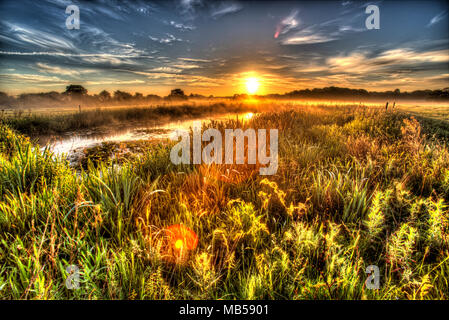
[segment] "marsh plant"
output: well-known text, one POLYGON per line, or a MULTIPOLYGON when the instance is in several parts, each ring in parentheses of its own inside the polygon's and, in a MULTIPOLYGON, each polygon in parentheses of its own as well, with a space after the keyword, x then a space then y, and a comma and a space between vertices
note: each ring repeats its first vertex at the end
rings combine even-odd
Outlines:
POLYGON ((67 161, 53 154, 48 148, 43 151, 20 132, 19 120, 0 126, 0 298, 5 299, 449 299, 449 255, 449 148, 443 136, 448 124, 424 121, 402 113, 359 107, 317 106, 311 108, 297 106, 276 112, 261 113, 246 121, 234 120, 204 124, 203 131, 213 127, 223 133, 225 129, 279 129, 278 169, 274 175, 259 176, 260 163, 189 163, 174 165, 169 157, 175 142, 165 141, 151 146, 142 154, 117 164, 115 161, 92 163, 80 169, 71 168, 67 161), (380 282, 377 290, 366 286, 368 266, 378 266, 380 282), (78 289, 67 288, 68 266, 77 266, 79 273, 78 289))

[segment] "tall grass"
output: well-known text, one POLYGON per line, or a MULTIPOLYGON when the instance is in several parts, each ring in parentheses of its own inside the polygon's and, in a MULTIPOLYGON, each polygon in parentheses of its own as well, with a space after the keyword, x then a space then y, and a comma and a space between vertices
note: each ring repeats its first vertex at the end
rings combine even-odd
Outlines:
POLYGON ((279 128, 280 162, 277 174, 264 179, 257 174, 257 166, 204 165, 174 166, 169 159, 171 144, 160 144, 150 148, 141 156, 118 163, 101 161, 78 172, 48 150, 42 152, 28 139, 5 125, 0 126, 0 298, 5 299, 449 299, 449 255, 449 148, 445 141, 428 133, 432 130, 406 114, 333 107, 318 107, 259 114, 246 123, 233 121, 209 124, 220 129, 244 126, 256 128, 279 128), (376 290, 366 288, 367 265, 377 265, 380 269, 380 288, 376 290), (80 288, 72 291, 65 286, 68 265, 76 265, 80 271, 80 288), (189 231, 198 243, 171 242, 170 229, 189 231))

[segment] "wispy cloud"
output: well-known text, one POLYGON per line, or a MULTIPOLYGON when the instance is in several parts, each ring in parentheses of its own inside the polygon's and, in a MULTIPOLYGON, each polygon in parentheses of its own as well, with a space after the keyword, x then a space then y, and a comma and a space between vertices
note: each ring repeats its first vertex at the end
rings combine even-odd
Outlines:
POLYGON ((449 63, 449 50, 441 50, 418 52, 408 48, 399 48, 385 51, 376 56, 369 55, 369 52, 353 52, 349 55, 343 56, 330 57, 326 61, 330 71, 336 73, 359 73, 376 72, 393 73, 399 69, 397 68, 404 68, 412 70, 418 66, 420 70, 432 68, 430 64, 435 63, 449 63))
POLYGON ((217 18, 224 16, 224 15, 234 13, 240 11, 243 7, 239 3, 231 2, 225 2, 216 7, 211 10, 211 17, 216 19, 217 18))
POLYGON ((180 63, 178 64, 173 64, 172 66, 179 69, 195 69, 200 68, 200 66, 195 64, 184 63, 180 63))
POLYGON ((15 43, 19 43, 31 45, 35 47, 57 49, 67 50, 70 49, 75 49, 74 44, 70 41, 61 37, 39 30, 33 29, 33 28, 8 22, 3 22, 9 30, 9 34, 8 38, 13 38, 15 43))
POLYGON ((325 34, 318 32, 314 31, 313 28, 308 28, 297 32, 289 37, 283 39, 281 42, 284 45, 299 45, 312 44, 323 43, 333 41, 338 39, 338 37, 333 36, 330 34, 325 34))
POLYGON ((86 81, 85 84, 90 85, 118 85, 137 84, 142 84, 146 82, 143 80, 128 80, 108 79, 100 79, 102 80, 90 81, 86 81))
POLYGON ((179 68, 167 67, 163 66, 165 67, 159 67, 150 69, 151 72, 157 72, 171 74, 175 74, 180 72, 181 70, 179 68))
POLYGON ((62 79, 58 77, 54 76, 47 76, 35 74, 34 74, 9 73, 11 74, 0 74, 0 82, 13 82, 24 83, 22 82, 31 83, 37 83, 35 84, 48 83, 57 84, 61 83, 62 79))
POLYGON ((321 22, 310 25, 304 25, 298 16, 299 11, 295 10, 288 16, 281 21, 277 26, 274 38, 280 38, 283 45, 301 45, 323 43, 338 40, 343 38, 348 34, 362 32, 366 31, 367 29, 360 26, 363 13, 353 8, 346 10, 346 9, 335 15, 332 19, 328 19, 321 22))
POLYGON ((181 14, 183 14, 186 18, 191 19, 195 18, 196 16, 196 8, 202 6, 203 4, 201 0, 180 0, 179 5, 181 9, 181 14))
POLYGON ((295 28, 299 25, 299 19, 297 18, 298 12, 298 10, 294 10, 290 15, 286 17, 277 25, 276 30, 274 36, 274 38, 278 38, 280 34, 284 34, 295 28))
POLYGON ((445 18, 446 18, 448 13, 447 11, 444 11, 433 17, 427 25, 427 27, 433 26, 434 25, 441 21, 445 18))
POLYGON ((56 66, 51 66, 47 64, 38 62, 40 63, 36 63, 36 66, 38 70, 42 72, 49 73, 64 75, 72 76, 73 75, 79 75, 80 73, 79 71, 66 69, 56 66))
POLYGON ((181 31, 190 31, 196 29, 196 27, 192 25, 189 25, 181 23, 176 22, 172 20, 168 24, 181 31))
POLYGON ((171 34, 166 34, 166 36, 164 37, 158 38, 153 36, 149 36, 149 38, 153 41, 158 42, 162 44, 169 44, 173 42, 179 42, 183 41, 182 39, 178 38, 171 34))
POLYGON ((211 62, 211 60, 206 59, 190 58, 178 58, 178 60, 193 62, 211 62))

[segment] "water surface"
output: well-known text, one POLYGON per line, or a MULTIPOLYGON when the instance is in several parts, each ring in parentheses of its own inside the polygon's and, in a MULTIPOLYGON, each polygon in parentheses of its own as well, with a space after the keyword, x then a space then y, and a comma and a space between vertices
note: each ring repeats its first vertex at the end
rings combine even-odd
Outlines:
POLYGON ((105 142, 117 142, 174 138, 176 130, 181 129, 189 129, 197 121, 206 122, 210 122, 211 120, 220 121, 239 118, 244 120, 250 119, 254 114, 250 112, 237 114, 227 114, 204 118, 187 119, 166 121, 162 123, 153 122, 139 123, 134 122, 124 123, 108 128, 103 128, 100 130, 87 130, 80 132, 69 132, 60 136, 39 136, 38 140, 42 148, 49 147, 55 154, 60 155, 64 154, 69 156, 74 153, 85 148, 90 148, 105 142))

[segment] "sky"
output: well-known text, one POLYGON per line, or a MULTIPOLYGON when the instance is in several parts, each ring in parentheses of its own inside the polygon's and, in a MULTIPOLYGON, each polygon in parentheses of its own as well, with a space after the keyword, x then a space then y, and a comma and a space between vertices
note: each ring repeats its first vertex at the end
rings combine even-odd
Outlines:
POLYGON ((154 1, 131 1, 1 0, 0 5, 0 90, 13 95, 25 92, 64 91, 68 84, 82 84, 93 94, 105 89, 109 91, 122 90, 135 93, 166 95, 174 88, 181 88, 187 93, 221 96, 246 93, 245 84, 248 78, 256 78, 259 84, 257 94, 283 93, 298 89, 332 86, 378 90, 399 90, 441 89, 449 86, 449 1, 348 1, 216 1, 194 0, 154 1), (380 29, 367 29, 365 21, 370 15, 364 11, 369 4, 379 7, 380 29), (67 5, 77 5, 80 13, 80 29, 67 29, 67 5))

